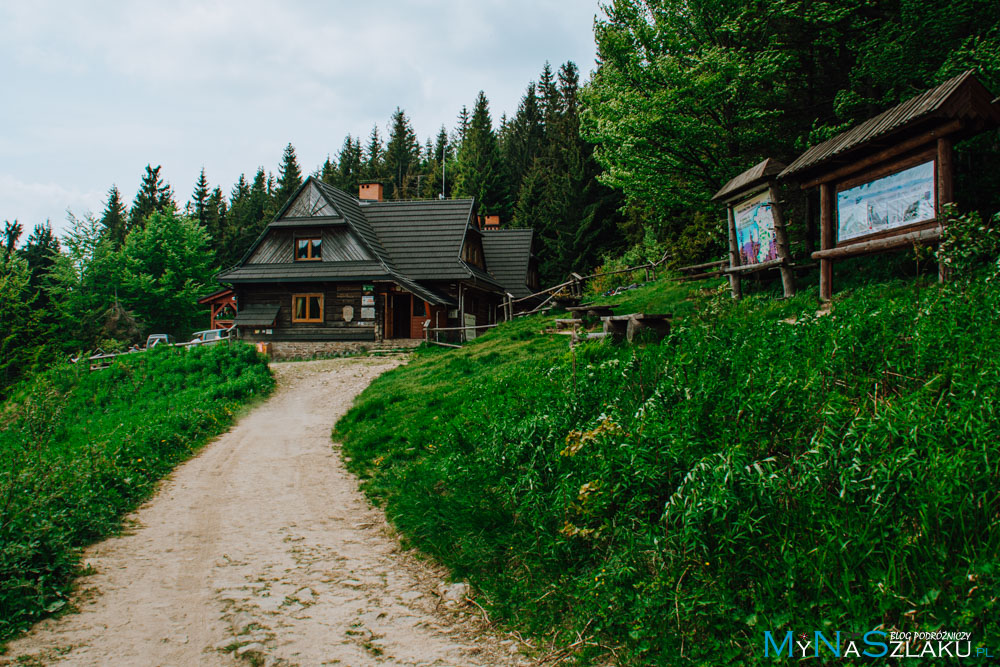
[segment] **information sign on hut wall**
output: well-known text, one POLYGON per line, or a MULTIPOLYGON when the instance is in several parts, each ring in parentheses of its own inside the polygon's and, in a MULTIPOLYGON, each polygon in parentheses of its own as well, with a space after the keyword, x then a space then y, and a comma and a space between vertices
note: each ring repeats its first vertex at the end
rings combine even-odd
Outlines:
POLYGON ((771 198, 767 190, 738 204, 734 208, 735 226, 741 266, 752 265, 774 260, 778 258, 778 249, 771 198))
POLYGON ((936 203, 934 162, 930 161, 856 186, 837 193, 838 242, 853 239, 935 219, 936 215, 936 203))

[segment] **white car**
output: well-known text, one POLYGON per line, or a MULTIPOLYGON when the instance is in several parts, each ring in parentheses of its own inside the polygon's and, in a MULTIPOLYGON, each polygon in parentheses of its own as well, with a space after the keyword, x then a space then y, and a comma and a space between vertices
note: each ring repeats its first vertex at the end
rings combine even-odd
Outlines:
POLYGON ((190 344, 199 345, 203 345, 214 344, 229 338, 231 329, 213 329, 196 332, 191 339, 190 344))

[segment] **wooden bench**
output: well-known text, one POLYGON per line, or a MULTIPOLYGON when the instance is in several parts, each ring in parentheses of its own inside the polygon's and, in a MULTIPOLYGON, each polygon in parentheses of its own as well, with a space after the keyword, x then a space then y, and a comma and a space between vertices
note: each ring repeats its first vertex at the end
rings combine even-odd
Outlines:
POLYGON ((555 319, 554 322, 556 326, 557 330, 575 329, 583 324, 583 319, 555 319))
POLYGON ((637 336, 654 343, 661 340, 669 333, 672 314, 654 314, 634 313, 629 315, 609 316, 602 318, 604 333, 614 341, 624 340, 630 343, 636 342, 637 336))

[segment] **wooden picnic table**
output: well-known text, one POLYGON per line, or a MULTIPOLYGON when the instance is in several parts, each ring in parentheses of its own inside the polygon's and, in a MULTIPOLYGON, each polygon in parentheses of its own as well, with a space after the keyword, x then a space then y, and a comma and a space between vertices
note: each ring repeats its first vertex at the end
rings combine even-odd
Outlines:
POLYGON ((589 304, 565 308, 568 312, 594 320, 599 320, 605 317, 613 316, 613 309, 618 307, 620 304, 589 304))

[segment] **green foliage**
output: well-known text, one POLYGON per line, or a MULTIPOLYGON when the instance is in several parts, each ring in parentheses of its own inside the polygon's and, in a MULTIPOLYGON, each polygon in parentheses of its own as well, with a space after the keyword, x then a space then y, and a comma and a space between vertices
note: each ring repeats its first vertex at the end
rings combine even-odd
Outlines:
POLYGON ((165 213, 154 213, 148 218, 145 227, 128 235, 121 257, 121 300, 151 332, 188 334, 205 315, 193 306, 198 298, 207 292, 212 273, 213 259, 208 244, 208 235, 198 223, 169 210, 165 213))
POLYGON ((107 234, 104 227, 90 215, 80 218, 70 215, 70 228, 63 236, 62 251, 55 261, 45 287, 56 325, 56 342, 66 352, 90 348, 93 342, 102 332, 107 311, 115 301, 116 290, 120 282, 120 270, 119 253, 115 250, 113 238, 107 234))
POLYGON ((7 387, 21 375, 33 362, 31 350, 37 346, 41 328, 39 314, 35 307, 35 293, 31 286, 31 273, 27 261, 16 254, 7 255, 0 252, 0 399, 6 394, 7 387))
POLYGON ((981 272, 984 262, 994 261, 993 271, 994 275, 1000 274, 1000 213, 994 215, 988 223, 983 221, 981 215, 977 212, 959 214, 954 204, 945 204, 944 233, 938 249, 938 258, 953 279, 961 281, 967 280, 981 272))
POLYGON ((599 295, 609 290, 647 280, 645 271, 637 271, 613 274, 633 266, 658 262, 663 256, 666 250, 665 244, 656 240, 655 235, 648 227, 641 243, 635 245, 619 256, 606 255, 603 262, 594 272, 602 274, 591 280, 586 287, 588 294, 599 295))
MULTIPOLYGON (((990 0, 948 0, 934 4, 912 0, 843 0, 834 3, 782 0, 775 2, 734 2, 727 0, 613 0, 595 26, 599 68, 582 93, 581 127, 584 137, 597 144, 596 157, 605 169, 601 181, 623 190, 631 204, 648 208, 657 231, 673 243, 699 214, 714 217, 718 209, 708 200, 726 181, 768 156, 788 163, 809 147, 966 69, 974 69, 989 87, 1000 85, 1000 5, 990 0)), ((996 210, 998 203, 995 149, 995 142, 973 142, 961 148, 970 163, 981 164, 973 202, 977 208, 996 210)), ((684 261, 711 257, 723 250, 722 241, 713 235, 713 249, 691 244, 697 235, 689 232, 673 250, 684 261)))
POLYGON ((58 366, 34 378, 0 408, 0 640, 7 639, 40 618, 64 606, 78 568, 81 547, 119 530, 121 518, 153 493, 157 481, 193 453, 209 438, 228 429, 243 402, 266 395, 274 386, 265 360, 248 345, 200 347, 189 350, 158 348, 142 354, 124 356, 106 371, 88 372, 85 364, 58 366))
MULTIPOLYGON (((690 298, 706 284, 659 283, 672 295, 658 303, 663 310, 685 311, 662 344, 628 348, 589 342, 570 353, 561 337, 537 335, 546 320, 517 320, 456 351, 430 350, 373 383, 336 427, 353 468, 365 476, 364 487, 411 543, 434 555, 480 591, 491 615, 569 645, 583 632, 593 645, 614 647, 617 664, 675 664, 682 656, 695 664, 763 664, 762 631, 963 628, 977 641, 1000 633, 997 610, 998 497, 1000 340, 992 335, 1000 297, 994 285, 978 278, 962 286, 912 288, 910 283, 864 286, 842 293, 829 316, 817 314, 813 298, 730 300, 723 292, 692 305, 690 298)), ((598 661, 599 648, 583 648, 583 662, 598 661)))

